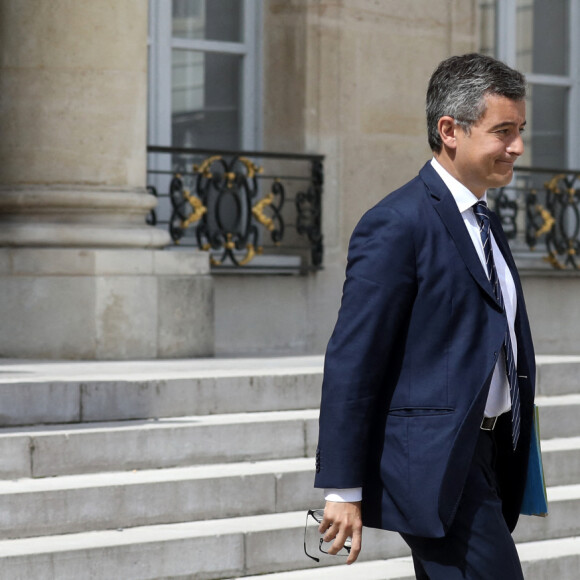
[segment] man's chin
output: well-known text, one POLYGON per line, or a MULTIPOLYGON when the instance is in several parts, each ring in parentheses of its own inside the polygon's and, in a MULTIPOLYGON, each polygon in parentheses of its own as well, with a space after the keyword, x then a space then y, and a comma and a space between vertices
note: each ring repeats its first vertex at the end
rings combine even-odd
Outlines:
POLYGON ((496 188, 501 187, 508 185, 512 181, 514 172, 513 164, 509 168, 507 168, 500 173, 496 173, 496 174, 492 180, 496 182, 492 187, 496 188))

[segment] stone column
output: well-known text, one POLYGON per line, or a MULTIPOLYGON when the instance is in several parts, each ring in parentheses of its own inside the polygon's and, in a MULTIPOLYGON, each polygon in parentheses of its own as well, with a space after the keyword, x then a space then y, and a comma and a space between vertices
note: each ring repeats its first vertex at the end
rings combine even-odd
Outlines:
POLYGON ((0 356, 21 357, 110 359, 205 355, 213 353, 212 293, 206 254, 190 253, 180 261, 174 253, 158 250, 170 243, 168 233, 145 224, 145 217, 157 202, 146 190, 147 50, 147 0, 0 0, 0 321, 0 356))

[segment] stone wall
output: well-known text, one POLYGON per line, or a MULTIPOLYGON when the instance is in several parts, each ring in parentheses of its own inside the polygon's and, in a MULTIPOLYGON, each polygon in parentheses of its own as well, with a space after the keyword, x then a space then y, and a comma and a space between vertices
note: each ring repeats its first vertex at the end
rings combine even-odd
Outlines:
POLYGON ((414 176, 430 155, 426 137, 424 99, 429 76, 437 64, 449 55, 476 49, 476 1, 425 0, 409 2, 393 0, 292 1, 270 0, 264 3, 264 149, 278 151, 302 151, 326 154, 323 204, 324 270, 306 277, 262 276, 215 276, 216 306, 216 352, 226 354, 323 353, 339 308, 349 236, 361 215, 381 198, 414 176))

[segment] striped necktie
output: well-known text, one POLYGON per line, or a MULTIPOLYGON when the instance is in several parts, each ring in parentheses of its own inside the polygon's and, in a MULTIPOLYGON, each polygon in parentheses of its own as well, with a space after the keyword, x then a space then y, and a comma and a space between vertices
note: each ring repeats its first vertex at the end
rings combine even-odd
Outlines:
MULTIPOLYGON (((495 295, 505 314, 505 307, 501 288, 493 256, 491 241, 489 210, 485 201, 478 201, 473 207, 475 215, 478 221, 480 228, 480 234, 483 245, 485 259, 488 273, 495 295)), ((512 440, 513 448, 515 451, 520 431, 520 402, 515 359, 509 330, 509 326, 506 322, 506 332, 504 338, 504 350, 505 354, 506 370, 509 386, 511 402, 512 426, 512 440)))

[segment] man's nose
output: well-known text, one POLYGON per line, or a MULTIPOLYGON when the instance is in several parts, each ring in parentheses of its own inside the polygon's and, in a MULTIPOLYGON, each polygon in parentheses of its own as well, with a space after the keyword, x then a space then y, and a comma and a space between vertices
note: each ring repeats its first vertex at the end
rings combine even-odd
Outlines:
POLYGON ((523 154, 524 150, 524 144, 523 139, 521 134, 518 134, 510 143, 507 148, 508 153, 519 156, 523 154))

